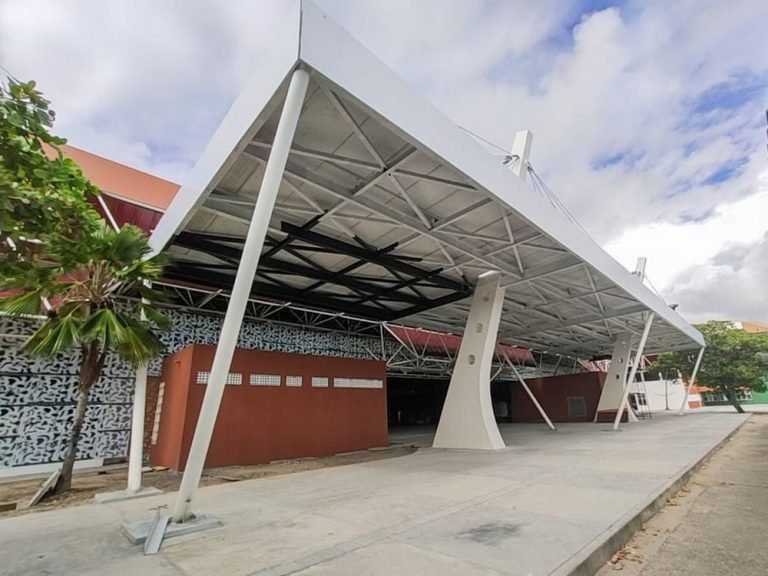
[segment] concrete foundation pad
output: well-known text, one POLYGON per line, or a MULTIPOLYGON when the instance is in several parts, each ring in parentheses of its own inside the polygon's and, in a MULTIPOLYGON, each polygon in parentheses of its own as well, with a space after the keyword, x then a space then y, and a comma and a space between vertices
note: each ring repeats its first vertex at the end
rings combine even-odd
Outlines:
MULTIPOLYGON (((223 522, 219 518, 201 515, 183 523, 176 523, 170 522, 166 529, 164 539, 165 540, 175 537, 182 536, 222 526, 223 522)), ((140 520, 123 522, 121 526, 121 531, 132 544, 143 544, 147 537, 154 520, 154 517, 140 520)))
POLYGON ((125 490, 98 494, 94 495, 94 501, 98 503, 109 503, 160 495, 163 491, 154 487, 142 487, 139 491, 133 492, 125 490))

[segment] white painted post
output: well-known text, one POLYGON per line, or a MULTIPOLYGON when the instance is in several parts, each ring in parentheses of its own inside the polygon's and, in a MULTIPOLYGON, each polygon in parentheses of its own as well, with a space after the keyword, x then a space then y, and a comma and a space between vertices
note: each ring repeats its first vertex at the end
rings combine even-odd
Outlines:
POLYGON ((652 323, 656 313, 650 312, 649 311, 641 337, 624 390, 621 402, 617 411, 613 427, 614 431, 618 430, 620 425, 622 414, 627 404, 628 398, 631 388, 631 383, 633 383, 639 364, 641 360, 647 339, 649 335, 652 323))
POLYGON ((698 372, 705 348, 703 346, 699 351, 694 366, 689 383, 685 393, 684 398, 679 410, 678 414, 682 416, 684 412, 687 405, 689 395, 695 382, 696 377, 698 372))
POLYGON ((203 469, 226 381, 236 346, 242 322, 275 203, 309 83, 309 73, 300 69, 293 72, 249 228, 229 301, 198 421, 173 512, 173 521, 178 523, 190 519, 193 501, 203 469))
POLYGON ((517 377, 520 383, 529 397, 548 426, 553 431, 557 430, 554 425, 528 386, 526 382, 516 367, 511 361, 507 355, 505 355, 505 360, 512 369, 514 373, 517 377))
POLYGON ((127 492, 135 493, 141 490, 142 484, 143 449, 147 378, 147 364, 142 364, 136 370, 131 431, 128 470, 127 492))
MULTIPOLYGON (((127 493, 138 493, 142 487, 143 450, 144 438, 144 426, 145 420, 148 365, 143 363, 136 370, 131 432, 129 455, 127 493)), ((151 288, 151 281, 145 279, 142 282, 145 287, 151 288)), ((143 309, 140 316, 142 321, 147 319, 143 309)), ((148 300, 142 299, 142 303, 149 304, 148 300)), ((108 207, 104 203, 104 209, 108 211, 108 207)))
POLYGON ((533 134, 529 130, 516 132, 511 150, 511 156, 515 157, 519 160, 510 164, 509 168, 516 176, 525 181, 528 173, 527 166, 531 151, 533 134))

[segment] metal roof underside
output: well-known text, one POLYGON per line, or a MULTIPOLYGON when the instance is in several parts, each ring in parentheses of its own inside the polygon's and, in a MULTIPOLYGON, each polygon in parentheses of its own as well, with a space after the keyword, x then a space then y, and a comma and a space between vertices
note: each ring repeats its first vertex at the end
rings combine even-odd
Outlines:
POLYGON ((498 337, 504 342, 581 357, 610 353, 618 332, 641 333, 646 312, 657 312, 647 347, 648 352, 699 347, 701 336, 637 279, 617 264, 554 207, 524 185, 459 129, 413 94, 393 74, 311 4, 304 3, 295 61, 288 46, 282 66, 274 64, 236 103, 196 167, 191 184, 182 189, 153 236, 154 246, 166 246, 172 259, 166 278, 171 281, 226 290, 231 287, 275 132, 289 72, 299 65, 310 71, 312 77, 253 287, 253 296, 357 316, 461 333, 467 316, 473 284, 482 271, 499 270, 507 293, 498 337), (353 74, 363 61, 366 74, 353 74), (339 58, 337 44, 343 44, 344 58, 339 58))

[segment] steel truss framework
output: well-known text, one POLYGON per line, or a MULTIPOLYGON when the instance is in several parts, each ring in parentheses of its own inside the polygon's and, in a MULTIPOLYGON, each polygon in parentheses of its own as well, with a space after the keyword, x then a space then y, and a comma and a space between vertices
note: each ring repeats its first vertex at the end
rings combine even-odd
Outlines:
MULTIPOLYGON (((297 144, 292 149, 283 181, 286 199, 279 198, 253 288, 254 295, 386 321, 405 318, 408 324, 453 331, 466 319, 471 281, 488 268, 505 272, 507 296, 499 335, 504 339, 534 348, 585 356, 609 347, 619 331, 642 332, 642 312, 648 309, 571 253, 522 221, 505 206, 456 174, 446 175, 446 167, 405 141, 387 144, 393 151, 387 157, 369 134, 374 122, 369 115, 365 124, 356 119, 363 114, 319 79, 307 107, 332 107, 350 132, 342 141, 356 139, 368 156, 367 160, 297 144), (459 207, 449 212, 420 190, 425 185, 447 197, 460 196, 459 207), (391 232, 378 237, 371 231, 402 221, 405 232, 390 243, 391 232), (339 187, 339 180, 353 182, 347 187, 339 187)), ((181 231, 173 240, 174 259, 167 278, 222 289, 229 289, 242 251, 243 234, 231 233, 248 222, 255 202, 250 183, 259 180, 271 146, 258 138, 245 147, 241 160, 244 167, 236 182, 225 179, 203 203, 201 213, 209 216, 206 226, 193 226, 181 231), (236 225, 231 230, 223 222, 236 225)), ((657 325, 654 334, 657 349, 678 347, 679 333, 673 326, 657 325)))
MULTIPOLYGON (((506 295, 499 336, 503 341, 571 356, 589 357, 609 352, 618 333, 629 332, 639 337, 644 325, 644 313, 653 308, 657 317, 648 339, 649 352, 699 347, 700 336, 645 287, 611 259, 549 201, 525 186, 460 130, 420 100, 402 90, 398 80, 376 60, 361 51, 353 58, 356 68, 307 39, 281 70, 265 70, 259 86, 243 93, 212 143, 211 160, 202 159, 192 184, 180 192, 153 236, 155 247, 168 247, 173 259, 169 279, 222 289, 230 288, 272 148, 289 75, 297 66, 310 72, 310 81, 282 177, 251 296, 266 298, 407 325, 458 332, 467 320, 469 288, 483 271, 496 270, 502 274, 506 295), (364 81, 356 81, 357 70, 365 65, 364 81)), ((302 7, 303 31, 328 26, 328 19, 313 6, 302 7)), ((286 54, 297 46, 286 40, 286 54)), ((356 42, 345 36, 345 47, 356 42)))
MULTIPOLYGON (((370 359, 386 362, 388 374, 392 376, 412 376, 447 379, 452 373, 456 351, 443 346, 442 351, 436 349, 428 338, 421 342, 399 336, 388 322, 353 316, 345 313, 314 309, 294 304, 254 298, 249 301, 244 318, 256 322, 267 322, 314 330, 338 332, 354 336, 362 336, 375 340, 378 344, 364 347, 370 359)), ((167 298, 166 306, 191 313, 220 316, 225 312, 229 294, 221 289, 209 290, 168 281, 154 283, 155 288, 163 292, 167 298)), ((517 379, 508 362, 515 362, 518 369, 525 377, 535 377, 583 371, 582 365, 574 358, 564 358, 541 351, 533 354, 533 363, 510 359, 501 348, 496 352, 491 379, 517 379)), ((436 342, 442 334, 434 333, 436 342)))

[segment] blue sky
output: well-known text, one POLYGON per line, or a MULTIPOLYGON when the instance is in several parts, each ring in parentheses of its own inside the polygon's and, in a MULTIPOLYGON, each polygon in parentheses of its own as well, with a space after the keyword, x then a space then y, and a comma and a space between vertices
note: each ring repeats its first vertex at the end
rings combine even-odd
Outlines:
MULTIPOLYGON (((518 129, 534 131, 533 165, 593 236, 628 268, 638 255, 649 257, 648 271, 657 287, 692 320, 720 317, 768 320, 763 294, 767 278, 768 197, 765 110, 768 105, 768 45, 765 41, 768 3, 751 0, 641 0, 626 2, 423 0, 317 0, 321 5, 453 120, 505 149, 518 129), (737 260, 719 257, 736 250, 745 257, 737 260)), ((232 0, 227 2, 126 0, 98 3, 87 0, 5 0, 0 6, 0 63, 20 77, 36 79, 59 113, 58 128, 73 144, 116 160, 181 182, 258 60, 270 53, 259 33, 282 0, 232 0)))

